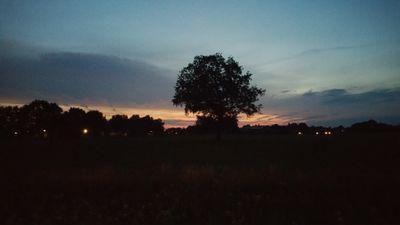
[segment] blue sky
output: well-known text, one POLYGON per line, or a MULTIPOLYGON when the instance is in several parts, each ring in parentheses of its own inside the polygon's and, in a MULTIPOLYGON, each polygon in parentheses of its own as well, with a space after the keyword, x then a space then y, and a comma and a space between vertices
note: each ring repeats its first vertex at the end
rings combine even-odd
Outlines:
MULTIPOLYGON (((77 1, 36 1, 0 0, 0 99, 3 103, 29 101, 35 98, 44 98, 64 104, 85 105, 108 107, 114 112, 119 112, 119 108, 142 109, 150 108, 159 110, 182 111, 173 107, 170 102, 176 77, 180 69, 192 60, 195 55, 221 52, 225 56, 233 56, 246 69, 254 74, 254 83, 267 90, 267 95, 261 99, 264 115, 256 117, 252 122, 257 123, 304 121, 314 124, 334 125, 373 118, 392 123, 400 123, 400 2, 387 0, 341 1, 314 0, 304 1, 77 1), (308 93, 314 93, 311 102, 308 93), (324 98, 336 98, 329 102, 324 98)), ((176 119, 163 114, 166 120, 178 124, 176 119)))

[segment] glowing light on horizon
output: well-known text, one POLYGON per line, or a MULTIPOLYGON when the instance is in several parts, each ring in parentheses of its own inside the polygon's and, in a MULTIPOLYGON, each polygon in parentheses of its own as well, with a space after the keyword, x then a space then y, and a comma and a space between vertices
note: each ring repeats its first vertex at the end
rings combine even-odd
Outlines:
MULTIPOLYGON (((162 119, 165 123, 165 128, 182 127, 186 127, 190 125, 194 125, 196 119, 196 115, 192 114, 185 114, 182 108, 169 108, 151 107, 153 106, 145 107, 121 107, 99 106, 94 105, 87 108, 91 110, 99 110, 109 119, 114 115, 119 114, 123 114, 128 116, 135 115, 144 116, 148 115, 154 118, 158 118, 162 119)), ((282 124, 286 124, 295 120, 299 120, 299 118, 285 118, 280 116, 276 114, 257 114, 250 117, 243 115, 238 115, 239 126, 248 125, 246 124, 255 125, 267 125, 282 124)), ((67 110, 71 107, 83 107, 77 106, 69 106, 61 105, 63 110, 67 110)))
POLYGON ((89 130, 86 128, 85 127, 82 131, 82 133, 86 135, 87 133, 88 135, 89 130))
MULTIPOLYGON (((185 114, 183 108, 172 108, 165 102, 161 102, 162 106, 148 105, 139 105, 130 107, 128 106, 112 106, 97 104, 83 106, 83 104, 62 104, 58 105, 65 111, 67 111, 72 107, 80 108, 86 111, 91 110, 97 110, 103 113, 106 118, 109 119, 114 115, 119 114, 123 114, 128 116, 137 115, 142 117, 148 115, 157 119, 159 118, 163 120, 165 128, 182 127, 186 127, 190 125, 194 125, 196 120, 196 115, 192 114, 185 114)), ((292 122, 302 122, 301 118, 289 117, 281 116, 279 112, 271 114, 270 113, 256 114, 249 117, 245 115, 239 115, 238 120, 239 126, 250 125, 272 125, 276 124, 283 125, 292 122)), ((5 101, 7 102, 0 103, 0 105, 4 105, 21 106, 28 103, 16 103, 12 101, 5 101)))

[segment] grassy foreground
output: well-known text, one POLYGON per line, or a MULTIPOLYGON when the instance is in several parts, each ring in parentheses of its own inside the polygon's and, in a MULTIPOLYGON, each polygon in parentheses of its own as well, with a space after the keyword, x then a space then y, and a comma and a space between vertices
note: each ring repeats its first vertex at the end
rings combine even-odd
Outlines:
POLYGON ((89 139, 66 139, 52 140, 14 139, 0 140, 1 175, 0 198, 0 224, 198 224, 398 224, 400 211, 400 134, 324 136, 230 136, 217 143, 212 137, 154 137, 139 139, 113 138, 89 139))

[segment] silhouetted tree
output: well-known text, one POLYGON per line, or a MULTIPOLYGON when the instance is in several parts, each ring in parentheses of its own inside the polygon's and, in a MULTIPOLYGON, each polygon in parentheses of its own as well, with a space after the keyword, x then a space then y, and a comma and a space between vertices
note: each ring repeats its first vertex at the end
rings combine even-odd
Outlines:
POLYGON ((349 129, 349 131, 353 132, 366 133, 381 132, 394 131, 395 129, 394 127, 386 124, 380 123, 374 120, 371 120, 363 122, 353 124, 349 129))
POLYGON ((125 115, 113 115, 111 119, 108 121, 110 133, 120 135, 124 136, 128 133, 129 123, 130 122, 127 116, 125 115))
POLYGON ((20 108, 16 106, 5 106, 7 107, 0 106, 0 136, 9 136, 20 133, 22 128, 18 125, 21 125, 19 121, 19 116, 20 108))
POLYGON ((131 136, 139 136, 154 135, 158 135, 163 133, 164 131, 164 126, 163 128, 164 123, 159 119, 154 120, 152 117, 148 116, 148 115, 141 118, 140 117, 139 115, 132 115, 129 119, 129 125, 128 134, 131 136))
POLYGON ((219 140, 222 127, 222 123, 225 118, 237 118, 238 114, 243 113, 249 116, 260 111, 261 105, 254 104, 266 91, 250 84, 252 74, 249 72, 244 73, 242 68, 231 56, 226 60, 221 54, 217 54, 206 56, 201 55, 194 58, 194 61, 181 70, 175 88, 175 94, 172 101, 175 106, 184 106, 185 113, 200 113, 205 117, 214 119, 218 123, 217 134, 219 140))
POLYGON ((106 130, 107 121, 106 119, 100 111, 95 110, 91 110, 86 113, 85 124, 87 125, 88 133, 89 135, 98 136, 104 135, 106 130))
POLYGON ((21 125, 21 134, 25 134, 37 136, 38 135, 43 135, 44 132, 53 135, 56 133, 59 126, 62 110, 56 103, 50 103, 46 101, 40 100, 35 100, 29 104, 21 107, 19 114, 19 122, 21 125))
POLYGON ((141 123, 143 128, 146 135, 159 135, 163 133, 164 132, 164 128, 163 126, 164 124, 161 119, 154 119, 151 117, 147 115, 147 116, 141 118, 141 123))
POLYGON ((128 131, 128 135, 131 136, 143 136, 144 134, 143 128, 141 123, 140 122, 140 116, 138 115, 133 115, 129 118, 128 131))
POLYGON ((62 127, 63 127, 62 131, 64 135, 68 136, 72 136, 76 137, 81 136, 82 132, 82 131, 85 127, 86 123, 86 113, 83 109, 71 107, 68 111, 64 112, 62 116, 62 127))

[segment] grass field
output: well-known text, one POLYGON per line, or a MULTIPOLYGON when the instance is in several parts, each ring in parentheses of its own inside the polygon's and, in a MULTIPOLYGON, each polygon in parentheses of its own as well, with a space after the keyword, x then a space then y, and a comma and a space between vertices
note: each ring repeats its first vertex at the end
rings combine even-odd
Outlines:
POLYGON ((325 137, 321 136, 293 136, 289 135, 275 136, 225 136, 221 142, 216 142, 212 136, 155 137, 131 139, 124 138, 76 139, 42 140, 34 139, 14 139, 0 140, 1 151, 0 224, 193 224, 400 224, 400 134, 387 134, 349 135, 325 137))

